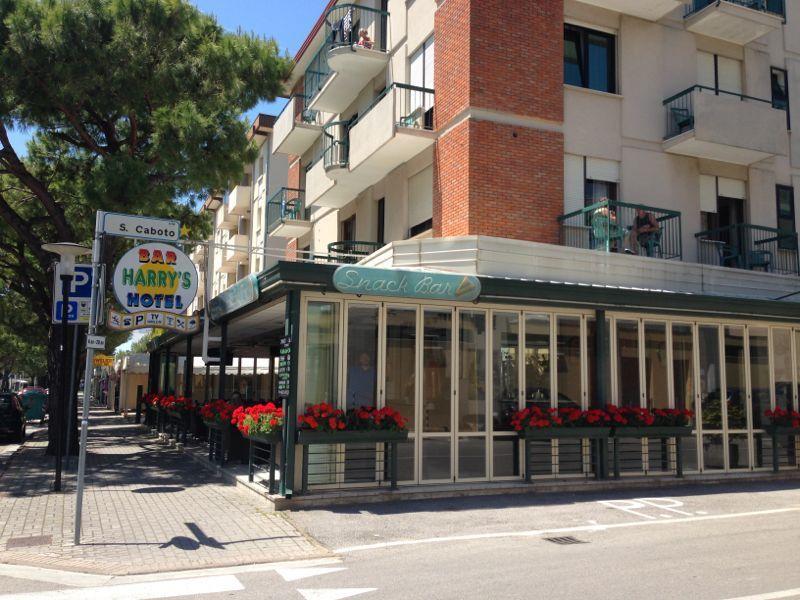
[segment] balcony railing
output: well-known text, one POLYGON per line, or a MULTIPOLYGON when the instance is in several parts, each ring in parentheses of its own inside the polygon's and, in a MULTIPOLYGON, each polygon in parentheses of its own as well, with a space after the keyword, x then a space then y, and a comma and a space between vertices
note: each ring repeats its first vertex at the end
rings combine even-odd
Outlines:
POLYGON ((329 45, 326 41, 311 60, 304 76, 304 87, 305 93, 303 106, 305 107, 313 96, 323 87, 326 81, 331 74, 331 70, 327 60, 328 56, 329 45))
POLYGON ((354 126, 358 121, 363 119, 366 115, 386 97, 391 94, 395 94, 395 122, 398 127, 403 127, 429 130, 433 130, 433 113, 435 94, 433 89, 426 88, 403 83, 392 83, 383 90, 350 126, 354 126))
POLYGON ((786 14, 785 7, 785 0, 693 0, 690 4, 686 4, 685 15, 687 17, 702 10, 708 6, 714 4, 718 4, 721 2, 742 6, 754 10, 774 14, 779 16, 785 19, 786 14))
POLYGON ((271 234, 276 228, 287 220, 308 220, 308 212, 305 206, 305 191, 301 189, 282 188, 268 201, 267 210, 267 228, 268 234, 271 234))
POLYGON ((361 45, 369 49, 386 51, 387 45, 389 12, 355 4, 343 4, 332 7, 325 16, 327 47, 332 48, 344 46, 361 45), (366 30, 369 39, 365 40, 360 37, 361 30, 366 30))
POLYGON ((324 161, 324 168, 327 170, 337 168, 347 168, 349 161, 349 129, 352 123, 351 121, 335 121, 324 126, 323 131, 323 144, 322 157, 324 161))
POLYGON ((742 101, 750 101, 762 103, 772 106, 772 101, 742 94, 713 88, 701 85, 695 85, 664 100, 663 104, 666 109, 666 131, 665 140, 694 129, 695 125, 695 114, 692 94, 696 91, 700 93, 707 93, 738 98, 742 101))
POLYGON ((746 224, 738 224, 699 232, 695 236, 698 241, 698 252, 699 262, 704 264, 793 275, 800 275, 800 264, 798 260, 798 237, 796 232, 790 232, 769 227, 746 224))
POLYGON ((356 263, 364 257, 368 256, 382 247, 380 243, 375 242, 355 241, 341 241, 328 244, 328 254, 330 262, 335 262, 349 264, 356 263))
POLYGON ((558 220, 561 226, 561 244, 565 246, 611 252, 622 252, 663 259, 682 259, 681 213, 649 206, 607 200, 603 200, 576 211, 560 216, 558 220), (650 224, 651 216, 655 226, 650 224))

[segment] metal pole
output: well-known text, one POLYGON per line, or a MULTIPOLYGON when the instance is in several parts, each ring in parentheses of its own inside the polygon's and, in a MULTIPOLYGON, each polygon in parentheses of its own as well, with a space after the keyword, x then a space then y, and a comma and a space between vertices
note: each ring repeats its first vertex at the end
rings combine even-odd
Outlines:
MULTIPOLYGON (((81 423, 79 461, 77 484, 74 541, 76 545, 80 545, 83 496, 85 474, 89 411, 91 397, 86 391, 92 387, 88 385, 92 376, 94 352, 93 348, 87 348, 86 357, 85 380, 81 423)), ((92 250, 92 283, 90 309, 90 320, 87 335, 94 335, 97 329, 99 292, 102 284, 99 280, 101 273, 100 265, 101 259, 101 246, 104 215, 104 211, 97 211, 95 233, 92 250)))
POLYGON ((73 338, 71 364, 70 370, 69 401, 68 406, 66 440, 66 470, 69 470, 71 454, 72 430, 72 417, 75 413, 76 389, 75 391, 77 361, 79 334, 80 325, 76 323, 73 327, 73 338))
POLYGON ((61 390, 59 403, 57 408, 58 424, 56 431, 57 436, 56 447, 54 491, 61 491, 62 485, 62 464, 64 448, 64 429, 65 415, 69 392, 67 388, 68 383, 67 370, 67 357, 69 337, 68 337, 69 292, 71 286, 72 276, 63 273, 60 277, 62 285, 62 298, 61 331, 62 336, 61 347, 61 371, 60 384, 61 390))

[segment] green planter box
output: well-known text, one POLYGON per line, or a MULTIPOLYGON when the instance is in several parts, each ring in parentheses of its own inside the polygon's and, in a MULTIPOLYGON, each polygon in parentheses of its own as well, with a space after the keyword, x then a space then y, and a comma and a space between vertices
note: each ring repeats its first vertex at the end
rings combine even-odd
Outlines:
POLYGON ((297 435, 297 443, 301 445, 318 444, 365 443, 386 443, 407 441, 408 437, 408 431, 345 431, 331 432, 304 430, 298 430, 297 435))
POLYGON ((612 437, 617 438, 658 438, 687 437, 692 435, 693 427, 673 426, 646 426, 642 427, 620 426, 613 429, 612 437))
POLYGON ((533 429, 526 430, 519 432, 519 438, 526 440, 540 440, 563 439, 571 438, 572 439, 601 439, 608 438, 611 431, 611 427, 549 427, 551 428, 533 429))
POLYGON ((800 435, 800 429, 790 427, 786 426, 774 425, 769 425, 764 427, 764 430, 770 435, 780 435, 793 436, 800 435))
POLYGON ((185 422, 189 420, 190 413, 187 411, 167 410, 166 413, 169 417, 180 420, 185 422))
POLYGON ((255 443, 272 444, 277 444, 282 442, 282 432, 283 431, 279 430, 269 434, 252 434, 246 435, 242 433, 242 436, 246 439, 255 443))

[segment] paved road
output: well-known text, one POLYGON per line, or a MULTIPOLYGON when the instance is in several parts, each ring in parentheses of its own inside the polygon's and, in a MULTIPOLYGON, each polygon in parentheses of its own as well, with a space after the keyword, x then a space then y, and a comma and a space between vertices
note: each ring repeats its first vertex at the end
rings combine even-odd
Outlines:
MULTIPOLYGON (((385 599, 544 598, 751 599, 800 598, 800 578, 797 549, 800 538, 800 490, 789 484, 746 484, 721 487, 660 489, 654 499, 641 492, 598 495, 466 499, 377 505, 356 509, 315 510, 291 514, 290 520, 333 550, 336 556, 311 563, 294 563, 281 568, 258 566, 149 576, 145 596, 141 578, 70 580, 68 575, 35 584, 62 588, 60 598, 108 597, 125 598, 195 597, 200 598, 332 600, 343 598, 385 599)), ((15 574, 16 588, 6 588, 9 573, 0 569, 0 592, 20 592, 20 577, 36 578, 38 573, 15 574)), ((51 598, 36 591, 53 588, 36 588, 23 598, 51 598)))

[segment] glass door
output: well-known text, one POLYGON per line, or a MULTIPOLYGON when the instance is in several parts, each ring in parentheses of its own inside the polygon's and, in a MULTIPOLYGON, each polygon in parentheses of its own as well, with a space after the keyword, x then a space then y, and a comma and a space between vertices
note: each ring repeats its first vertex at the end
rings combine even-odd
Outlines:
POLYGON ((750 468, 748 425, 749 420, 748 415, 750 392, 748 386, 747 372, 748 352, 744 326, 724 325, 725 402, 723 404, 723 426, 726 431, 726 439, 728 470, 742 470, 750 468))
POLYGON ((520 332, 522 315, 518 312, 506 311, 492 311, 492 347, 491 358, 492 388, 491 392, 492 428, 492 476, 497 479, 517 477, 521 474, 519 460, 519 444, 510 424, 510 416, 520 406, 520 349, 521 337, 520 332))
POLYGON ((770 330, 766 327, 760 327, 748 326, 749 342, 749 366, 750 384, 748 396, 750 427, 752 431, 751 445, 753 449, 752 464, 755 469, 763 468, 767 469, 772 467, 772 443, 771 436, 767 436, 763 428, 768 420, 764 413, 772 407, 772 391, 770 357, 770 330))
POLYGON ((487 312, 480 310, 465 310, 459 309, 457 313, 458 317, 458 340, 457 357, 458 376, 456 409, 457 437, 455 452, 456 480, 478 480, 487 478, 488 455, 487 438, 487 360, 487 312))
POLYGON ((453 461, 452 444, 453 418, 452 401, 454 394, 452 382, 453 378, 453 310, 449 308, 441 308, 423 307, 422 312, 422 345, 420 370, 422 375, 420 422, 418 427, 421 432, 420 457, 420 480, 424 482, 442 482, 451 481, 453 477, 453 461))

